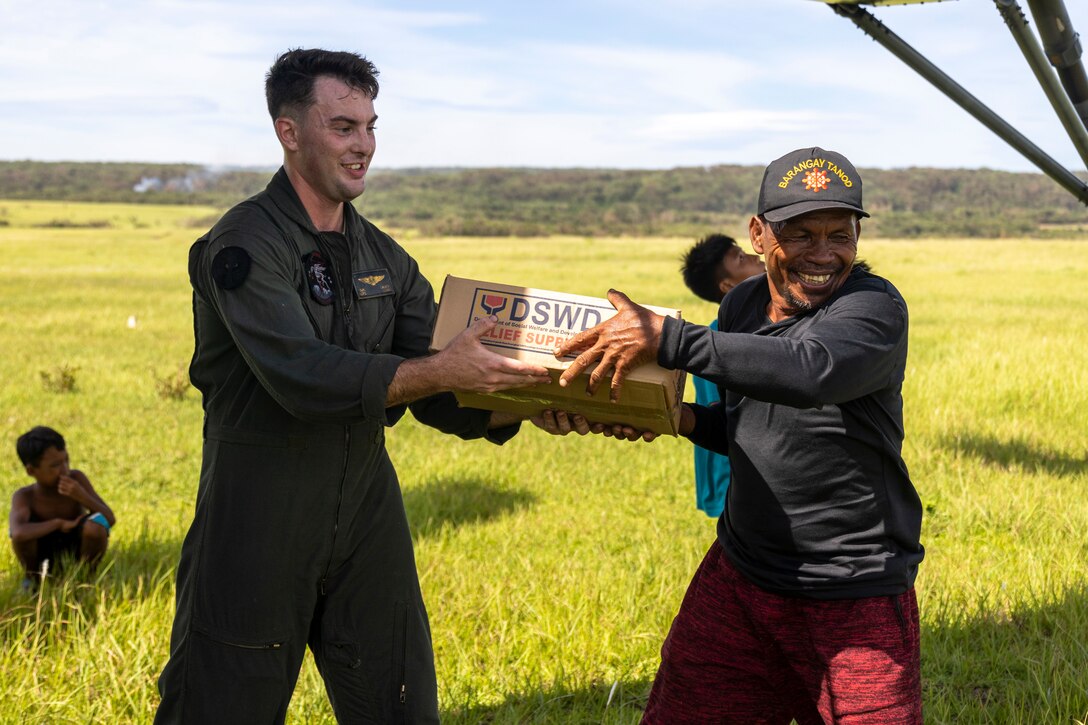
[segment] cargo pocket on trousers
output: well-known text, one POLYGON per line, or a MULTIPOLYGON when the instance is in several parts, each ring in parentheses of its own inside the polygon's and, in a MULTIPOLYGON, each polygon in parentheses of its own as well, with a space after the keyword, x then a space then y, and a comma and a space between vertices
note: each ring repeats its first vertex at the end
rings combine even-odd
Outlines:
POLYGON ((424 642, 413 641, 426 633, 426 627, 417 626, 417 607, 409 602, 395 601, 385 607, 383 617, 377 611, 367 625, 370 637, 358 642, 350 630, 327 629, 322 637, 318 664, 339 722, 371 722, 391 725, 408 722, 437 722, 436 693, 432 687, 433 669, 429 674, 425 664, 416 664, 422 657, 430 655, 430 648, 420 649, 424 642))
MULTIPOLYGON (((247 640, 219 636, 195 627, 190 632, 190 661, 186 675, 186 689, 195 693, 207 693, 214 701, 219 699, 214 693, 230 692, 230 702, 243 703, 262 703, 257 708, 274 707, 290 692, 289 686, 287 642, 283 639, 267 640, 247 640)), ((227 708, 228 702, 207 702, 207 708, 227 708)), ((218 717, 213 721, 224 722, 224 718, 218 717)))
POLYGON ((193 631, 207 639, 226 646, 244 650, 263 650, 274 651, 282 649, 286 643, 284 638, 280 637, 253 640, 216 633, 206 627, 194 625, 193 631))
POLYGON ((351 670, 358 670, 362 664, 362 659, 359 657, 357 645, 352 642, 345 642, 331 641, 325 643, 326 654, 330 665, 351 670))
POLYGON ((329 639, 322 642, 321 672, 337 718, 345 722, 381 722, 387 718, 382 716, 381 690, 373 680, 371 669, 365 666, 360 646, 356 642, 340 639, 329 639))

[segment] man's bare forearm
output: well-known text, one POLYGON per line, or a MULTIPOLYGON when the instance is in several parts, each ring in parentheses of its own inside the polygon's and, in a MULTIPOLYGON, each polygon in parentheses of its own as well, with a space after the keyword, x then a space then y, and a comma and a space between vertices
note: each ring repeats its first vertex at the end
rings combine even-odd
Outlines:
POLYGON ((526 416, 519 415, 511 413, 498 411, 493 411, 488 422, 488 429, 494 429, 517 424, 525 420, 526 416))
POLYGON ((441 392, 451 391, 494 392, 511 388, 550 382, 550 373, 543 366, 506 358, 484 348, 478 339, 495 326, 495 319, 479 320, 451 340, 447 347, 432 356, 406 360, 399 365, 387 390, 386 407, 404 404, 441 392))
POLYGON ((431 356, 406 360, 399 365, 387 390, 386 408, 408 403, 444 391, 439 382, 439 365, 435 356, 431 356))
POLYGON ((695 417, 694 412, 688 404, 682 402, 681 407, 681 412, 678 433, 682 436, 688 436, 694 431, 695 423, 695 417))

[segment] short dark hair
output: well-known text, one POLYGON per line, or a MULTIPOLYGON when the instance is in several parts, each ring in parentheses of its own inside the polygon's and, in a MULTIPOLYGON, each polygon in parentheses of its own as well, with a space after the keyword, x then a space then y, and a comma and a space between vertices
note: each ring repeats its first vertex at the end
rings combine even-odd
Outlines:
POLYGON ((16 450, 21 462, 25 465, 38 465, 43 455, 51 446, 60 451, 65 451, 66 445, 63 436, 53 429, 43 426, 37 426, 18 438, 16 444, 16 450))
POLYGON ((681 272, 685 283, 692 292, 702 299, 718 304, 724 296, 719 286, 724 275, 722 262, 727 252, 738 245, 735 239, 721 234, 712 234, 700 240, 686 253, 682 260, 681 272))
POLYGON ((379 85, 377 79, 378 71, 374 65, 364 57, 350 52, 315 49, 290 49, 278 57, 266 75, 265 88, 268 110, 273 120, 286 115, 296 118, 312 105, 315 80, 321 76, 330 76, 363 93, 373 100, 378 95, 379 85))

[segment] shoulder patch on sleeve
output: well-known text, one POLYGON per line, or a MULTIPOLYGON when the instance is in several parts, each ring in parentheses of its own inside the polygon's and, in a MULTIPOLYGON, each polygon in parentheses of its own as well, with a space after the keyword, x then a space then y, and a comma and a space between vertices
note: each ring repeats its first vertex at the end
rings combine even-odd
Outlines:
POLYGON ((220 250, 212 260, 211 269, 211 275, 218 286, 225 290, 232 290, 242 285, 246 278, 250 269, 251 259, 247 251, 241 247, 233 246, 227 246, 220 250))

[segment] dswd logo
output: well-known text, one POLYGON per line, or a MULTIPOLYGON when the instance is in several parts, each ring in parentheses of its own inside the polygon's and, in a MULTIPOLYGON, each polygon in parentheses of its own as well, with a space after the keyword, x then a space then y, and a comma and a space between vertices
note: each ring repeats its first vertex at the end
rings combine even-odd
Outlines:
POLYGON ((507 307, 508 302, 508 298, 502 295, 484 294, 480 299, 481 308, 489 315, 496 315, 507 307))

